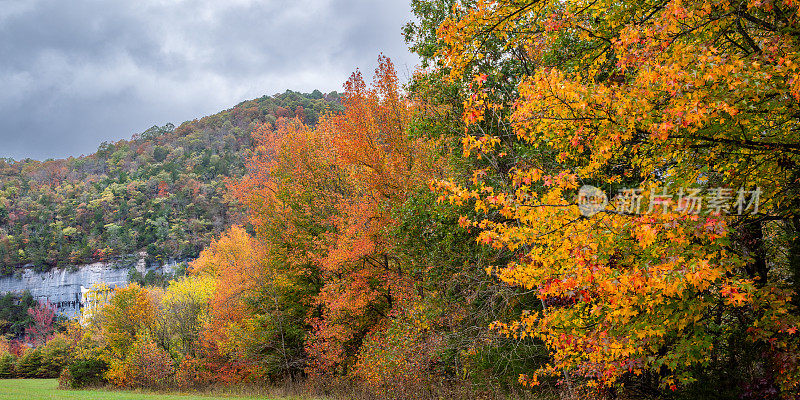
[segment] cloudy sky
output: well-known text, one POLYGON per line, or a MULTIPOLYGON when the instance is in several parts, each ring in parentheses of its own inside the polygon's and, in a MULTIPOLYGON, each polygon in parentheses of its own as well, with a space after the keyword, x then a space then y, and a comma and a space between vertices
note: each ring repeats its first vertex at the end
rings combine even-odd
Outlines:
POLYGON ((340 90, 348 75, 357 67, 371 77, 380 51, 395 60, 401 77, 408 77, 418 60, 406 50, 400 28, 412 18, 407 0, 142 0, 118 1, 84 0, 0 0, 0 157, 27 158, 57 158, 92 153, 100 142, 126 138, 155 124, 176 123, 212 114, 245 100, 290 89, 304 92, 340 90))

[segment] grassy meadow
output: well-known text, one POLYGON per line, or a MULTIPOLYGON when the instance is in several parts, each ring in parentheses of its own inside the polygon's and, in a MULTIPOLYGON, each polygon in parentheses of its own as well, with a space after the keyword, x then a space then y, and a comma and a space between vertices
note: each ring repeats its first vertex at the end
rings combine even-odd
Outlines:
POLYGON ((64 399, 85 400, 89 399, 96 400, 196 400, 234 399, 241 400, 290 400, 287 398, 252 396, 215 395, 184 393, 161 393, 130 391, 124 391, 100 389, 92 390, 59 390, 57 379, 9 379, 0 381, 0 400, 47 400, 64 399))

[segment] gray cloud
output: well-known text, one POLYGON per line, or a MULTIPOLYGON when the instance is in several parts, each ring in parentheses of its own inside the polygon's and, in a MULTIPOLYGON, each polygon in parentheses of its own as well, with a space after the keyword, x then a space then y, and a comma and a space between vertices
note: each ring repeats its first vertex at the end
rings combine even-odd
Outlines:
POLYGON ((97 0, 0 0, 0 157, 31 158, 61 157, 92 153, 100 142, 128 137, 155 124, 177 123, 226 109, 240 101, 286 90, 339 90, 351 72, 359 67, 369 77, 381 52, 394 59, 402 76, 411 72, 418 59, 407 51, 401 35, 401 26, 411 18, 407 0, 265 0, 146 0, 109 2, 97 0))

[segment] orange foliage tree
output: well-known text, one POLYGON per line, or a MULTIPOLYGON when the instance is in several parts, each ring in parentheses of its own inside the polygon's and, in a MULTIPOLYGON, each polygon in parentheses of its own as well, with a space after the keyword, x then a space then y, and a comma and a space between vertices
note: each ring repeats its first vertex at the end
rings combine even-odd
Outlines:
POLYGON ((379 327, 379 322, 402 312, 415 297, 414 284, 391 254, 384 229, 391 223, 390 209, 406 199, 411 191, 425 186, 438 171, 432 143, 409 136, 408 127, 412 117, 412 106, 401 92, 394 67, 389 58, 381 57, 373 85, 369 88, 358 71, 346 83, 342 102, 344 113, 325 115, 313 129, 295 120, 281 120, 275 130, 263 125, 256 133, 257 146, 248 164, 248 174, 242 181, 231 184, 231 194, 246 206, 259 243, 266 248, 265 256, 270 269, 313 294, 311 303, 298 296, 291 300, 306 308, 310 334, 306 339, 305 350, 309 356, 307 371, 317 376, 345 373, 355 363, 361 342, 370 331, 379 327))
POLYGON ((797 4, 793 2, 669 1, 662 3, 598 1, 586 2, 478 0, 468 8, 459 4, 438 30, 442 46, 438 55, 453 80, 462 81, 467 90, 463 120, 468 126, 463 142, 465 155, 478 155, 488 167, 476 170, 469 185, 441 182, 447 193, 441 198, 458 204, 469 200, 486 218, 461 222, 481 230, 480 242, 517 253, 519 260, 487 270, 508 284, 538 292, 543 307, 497 326, 510 335, 539 338, 549 346, 553 363, 519 380, 536 385, 538 376, 550 374, 607 387, 641 376, 673 391, 725 366, 741 367, 732 383, 766 379, 785 393, 797 393, 800 371, 795 355, 798 348, 798 204, 798 75, 797 4), (578 188, 587 183, 606 188, 612 201, 587 214, 578 210, 578 188), (754 196, 760 195, 761 209, 754 208, 754 196), (788 231, 788 243, 778 237, 788 231))
MULTIPOLYGON (((262 244, 256 240, 241 227, 233 226, 223 236, 202 252, 200 257, 192 263, 192 273, 217 281, 211 298, 209 320, 205 322, 197 354, 202 360, 198 362, 193 356, 185 361, 180 370, 182 375, 195 373, 194 382, 184 375, 187 386, 204 382, 233 382, 248 378, 263 377, 288 364, 285 343, 286 330, 284 310, 278 306, 277 292, 289 291, 291 285, 285 275, 280 275, 268 265, 269 259, 262 244), (274 351, 284 358, 275 360, 275 356, 263 356, 274 351), (265 293, 274 297, 264 300, 265 293)), ((287 368, 286 372, 291 372, 291 368, 287 368)))
POLYGON ((351 190, 337 203, 333 221, 334 230, 325 235, 323 256, 319 258, 324 283, 317 298, 320 312, 310 319, 314 332, 307 348, 312 358, 313 371, 331 373, 338 367, 342 373, 353 364, 367 332, 383 328, 382 321, 401 315, 417 300, 417 292, 414 283, 393 254, 384 228, 392 224, 390 210, 407 199, 411 191, 425 186, 438 172, 432 143, 410 137, 408 130, 413 111, 411 106, 400 90, 393 64, 388 58, 381 57, 372 86, 368 88, 360 73, 354 73, 345 85, 345 92, 342 102, 345 110, 342 114, 330 116, 322 121, 317 129, 326 133, 331 139, 333 164, 344 173, 351 190))

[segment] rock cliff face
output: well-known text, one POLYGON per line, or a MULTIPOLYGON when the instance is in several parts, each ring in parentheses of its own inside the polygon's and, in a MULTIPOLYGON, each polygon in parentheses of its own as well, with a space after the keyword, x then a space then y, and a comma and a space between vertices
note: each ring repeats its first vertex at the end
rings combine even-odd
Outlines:
MULTIPOLYGON (((129 282, 129 268, 117 268, 111 263, 95 263, 79 266, 76 270, 64 269, 54 269, 48 272, 40 273, 36 272, 31 268, 24 269, 21 275, 10 276, 0 278, 0 293, 21 293, 27 290, 36 300, 49 301, 57 308, 59 313, 70 318, 78 316, 81 308, 85 306, 85 300, 83 294, 94 285, 104 282, 109 288, 126 287, 129 282)), ((136 265, 136 269, 143 274, 150 270, 155 270, 161 273, 173 273, 176 263, 168 263, 164 266, 147 269, 145 259, 140 259, 136 265)))

